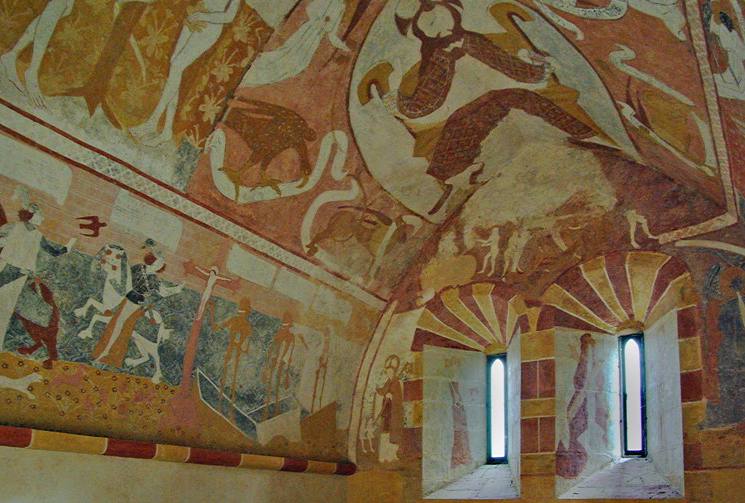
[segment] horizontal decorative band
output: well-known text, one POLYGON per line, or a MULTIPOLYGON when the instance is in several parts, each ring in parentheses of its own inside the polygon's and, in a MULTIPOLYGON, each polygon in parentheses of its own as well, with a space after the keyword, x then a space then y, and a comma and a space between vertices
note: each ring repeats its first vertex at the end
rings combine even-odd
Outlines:
POLYGON ((337 463, 228 452, 178 446, 96 437, 7 426, 0 425, 0 446, 60 451, 87 454, 99 454, 119 457, 167 461, 185 463, 294 472, 343 475, 351 475, 356 473, 356 465, 352 463, 337 463))

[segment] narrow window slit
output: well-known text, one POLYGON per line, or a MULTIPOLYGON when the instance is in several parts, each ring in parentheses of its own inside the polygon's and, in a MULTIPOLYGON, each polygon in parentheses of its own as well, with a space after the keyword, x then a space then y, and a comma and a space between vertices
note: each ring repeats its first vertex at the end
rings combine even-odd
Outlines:
POLYGON ((487 365, 488 373, 487 377, 489 401, 488 406, 488 423, 489 439, 487 463, 493 464, 506 462, 508 449, 507 442, 507 410, 506 355, 497 355, 490 358, 487 365))
POLYGON ((623 457, 641 457, 646 456, 646 418, 644 357, 643 350, 643 340, 641 334, 620 337, 621 359, 621 374, 623 425, 623 457))

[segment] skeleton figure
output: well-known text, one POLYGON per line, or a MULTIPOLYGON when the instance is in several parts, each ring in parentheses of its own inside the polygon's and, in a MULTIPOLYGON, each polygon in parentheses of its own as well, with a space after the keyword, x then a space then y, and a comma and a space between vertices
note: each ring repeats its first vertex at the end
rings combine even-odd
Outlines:
POLYGON ((311 412, 315 412, 316 402, 316 398, 318 401, 318 407, 323 406, 323 395, 326 384, 326 380, 328 369, 328 364, 330 344, 330 334, 327 329, 324 333, 324 343, 322 351, 318 361, 318 366, 315 373, 315 378, 314 389, 312 397, 311 412))
POLYGON ((286 313, 283 318, 281 328, 274 337, 274 342, 268 364, 265 368, 262 379, 267 386, 263 420, 268 420, 272 393, 274 391, 274 407, 275 415, 279 413, 280 388, 289 388, 291 379, 290 370, 297 337, 304 346, 309 349, 301 333, 293 331, 294 321, 290 314, 286 313))
MULTIPOLYGON (((213 327, 215 331, 225 328, 228 328, 228 345, 223 364, 223 369, 221 380, 220 392, 218 402, 221 408, 226 381, 226 375, 231 357, 233 361, 233 369, 231 389, 231 402, 234 403, 237 384, 237 377, 242 355, 248 355, 253 334, 252 326, 248 318, 251 312, 251 306, 249 298, 244 298, 240 300, 237 314, 220 325, 213 327)), ((230 407, 230 418, 234 421, 234 407, 230 407)))

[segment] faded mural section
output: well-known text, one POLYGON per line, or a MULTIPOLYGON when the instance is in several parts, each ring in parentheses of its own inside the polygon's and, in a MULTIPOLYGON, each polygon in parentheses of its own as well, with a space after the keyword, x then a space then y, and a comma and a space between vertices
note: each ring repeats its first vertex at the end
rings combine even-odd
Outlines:
MULTIPOLYGON (((29 151, 22 169, 5 162, 2 169, 0 245, 0 279, 1 376, 4 401, 1 420, 6 424, 147 441, 154 441, 233 450, 301 455, 311 449, 318 456, 334 460, 344 458, 344 434, 355 361, 362 348, 359 341, 345 336, 351 326, 364 333, 372 323, 374 312, 313 280, 283 267, 268 257, 259 257, 230 240, 120 187, 38 152, 29 151), (274 283, 277 278, 303 286, 284 296, 274 283), (25 170, 32 163, 39 176, 30 178, 25 170)), ((6 157, 18 144, 5 137, 2 143, 6 157)))

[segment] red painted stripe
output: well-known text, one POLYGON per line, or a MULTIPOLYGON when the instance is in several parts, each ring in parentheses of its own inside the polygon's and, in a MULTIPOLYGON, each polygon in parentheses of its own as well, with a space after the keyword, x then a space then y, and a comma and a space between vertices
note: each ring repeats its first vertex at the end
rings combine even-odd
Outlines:
POLYGON ((683 339, 694 337, 698 335, 697 324, 697 319, 704 319, 698 312, 698 308, 695 306, 679 310, 677 314, 678 330, 678 338, 683 339))
POLYGON ((601 319, 610 325, 613 325, 618 322, 614 315, 606 305, 584 276, 580 267, 576 267, 562 276, 559 284, 572 295, 584 306, 601 319))
POLYGON ((645 314, 645 318, 651 313, 662 296, 666 291, 671 282, 686 273, 688 270, 685 264, 680 260, 673 257, 663 266, 656 276, 654 285, 647 312, 645 314))
POLYGON ((680 376, 681 398, 683 403, 699 401, 703 399, 703 374, 701 370, 694 370, 696 371, 682 372, 680 376))
POLYGON ((419 379, 414 380, 403 381, 403 393, 404 401, 408 402, 422 400, 423 398, 423 380, 419 379))
POLYGON ((107 449, 102 455, 132 458, 147 459, 151 459, 155 457, 157 450, 157 445, 153 443, 146 443, 126 440, 108 439, 107 449))
POLYGON ((22 428, 6 426, 0 426, 0 445, 3 446, 24 448, 29 446, 32 440, 33 430, 26 428, 22 428))
POLYGON ((301 473, 306 471, 309 464, 308 460, 304 460, 285 458, 284 463, 280 471, 293 472, 299 472, 301 473))
POLYGON ((542 308, 539 317, 537 327, 538 331, 546 330, 554 328, 555 324, 554 317, 558 309, 553 306, 547 305, 542 308))
POLYGON ((458 349, 470 351, 477 351, 470 346, 466 346, 457 342, 421 329, 416 329, 415 336, 411 347, 411 351, 419 352, 423 351, 423 345, 429 345, 446 348, 458 349))
MULTIPOLYGON (((219 208, 211 207, 202 201, 193 197, 186 192, 177 191, 171 186, 138 169, 125 161, 79 139, 0 98, 0 104, 13 111, 71 141, 82 147, 121 165, 154 183, 209 211, 242 228, 248 230, 247 224, 234 217, 228 212, 221 211, 219 208)), ((10 135, 27 143, 66 162, 82 168, 143 197, 150 199, 150 197, 112 179, 89 167, 62 156, 13 130, 2 127, 2 130, 10 135)), ((321 262, 310 258, 286 247, 252 228, 250 232, 291 254, 315 265, 334 277, 346 281, 351 280, 339 273, 324 267, 321 262)), ((201 225, 227 236, 222 232, 192 217, 185 215, 180 212, 157 201, 150 200, 163 207, 201 225)), ((379 294, 361 287, 357 288, 383 302, 388 303, 388 299, 379 294)), ((304 276, 311 276, 306 273, 282 261, 282 265, 304 276)), ((259 250, 252 248, 252 250, 277 262, 276 258, 259 250)))
POLYGON ((189 457, 186 463, 221 466, 239 466, 241 462, 241 453, 225 452, 195 448, 191 448, 189 457))
POLYGON ((633 318, 633 308, 626 270, 626 252, 615 252, 605 256, 606 264, 606 271, 610 280, 611 284, 622 307, 629 316, 633 318))
POLYGON ((346 476, 355 474, 357 470, 356 464, 350 463, 338 463, 337 468, 334 474, 340 475, 344 475, 346 476))

